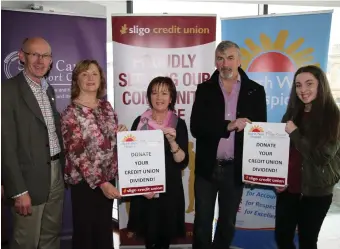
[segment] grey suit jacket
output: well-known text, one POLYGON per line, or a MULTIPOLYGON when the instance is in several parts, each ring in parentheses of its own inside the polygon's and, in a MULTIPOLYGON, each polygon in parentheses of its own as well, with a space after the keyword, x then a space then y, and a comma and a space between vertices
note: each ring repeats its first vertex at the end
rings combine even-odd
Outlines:
MULTIPOLYGON (((47 201, 50 188, 51 174, 51 163, 48 133, 47 127, 40 108, 36 99, 23 74, 22 72, 16 76, 6 81, 1 84, 1 137, 2 143, 1 158, 2 168, 2 182, 7 197, 10 198, 23 192, 28 191, 31 198, 32 205, 38 205, 47 201)), ((56 109, 54 89, 49 85, 47 92, 52 108, 54 115, 55 125, 61 148, 63 151, 63 146, 60 125, 60 115, 56 109)), ((62 151, 60 160, 63 168, 65 160, 62 151)))

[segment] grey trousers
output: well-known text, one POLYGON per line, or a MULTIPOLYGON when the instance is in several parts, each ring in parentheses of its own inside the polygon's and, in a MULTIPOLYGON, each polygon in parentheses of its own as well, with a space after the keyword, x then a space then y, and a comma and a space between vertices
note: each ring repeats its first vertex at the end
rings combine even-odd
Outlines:
POLYGON ((50 191, 47 202, 37 206, 32 206, 32 214, 28 216, 22 216, 15 212, 14 208, 12 208, 13 224, 13 237, 10 245, 10 249, 60 249, 60 234, 62 226, 62 215, 64 196, 64 184, 61 167, 59 160, 51 161, 51 180, 50 191))

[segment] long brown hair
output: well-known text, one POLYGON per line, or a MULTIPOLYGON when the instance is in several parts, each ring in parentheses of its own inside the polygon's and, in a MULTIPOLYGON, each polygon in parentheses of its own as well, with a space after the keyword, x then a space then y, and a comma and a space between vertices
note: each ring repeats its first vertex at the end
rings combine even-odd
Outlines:
POLYGON ((326 74, 318 67, 313 65, 310 65, 299 68, 295 73, 287 109, 283 123, 291 119, 294 123, 297 120, 301 120, 301 116, 304 111, 305 105, 298 97, 296 93, 296 77, 302 73, 311 73, 318 81, 318 86, 316 99, 312 101, 312 108, 310 114, 308 117, 308 124, 301 122, 301 125, 304 131, 304 134, 315 148, 322 146, 329 142, 334 142, 340 139, 340 111, 332 95, 329 83, 326 74))

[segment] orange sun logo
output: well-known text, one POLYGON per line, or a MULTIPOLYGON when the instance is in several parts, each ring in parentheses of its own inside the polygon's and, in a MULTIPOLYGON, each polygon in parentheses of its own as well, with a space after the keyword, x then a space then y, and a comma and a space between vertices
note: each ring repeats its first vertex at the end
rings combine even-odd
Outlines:
POLYGON ((130 134, 128 135, 123 138, 123 142, 131 142, 136 141, 136 138, 132 135, 130 134))
POLYGON ((313 64, 317 66, 321 66, 317 63, 315 63, 313 55, 314 49, 310 47, 302 49, 301 48, 305 40, 301 37, 289 44, 287 44, 289 34, 288 30, 280 30, 275 40, 273 42, 270 37, 263 33, 260 34, 260 43, 256 44, 252 39, 245 39, 246 48, 240 48, 242 56, 241 62, 242 68, 249 72, 294 72, 298 67, 309 64, 313 64))
POLYGON ((254 133, 264 132, 264 129, 261 127, 257 125, 254 125, 254 126, 250 128, 249 132, 256 132, 254 133))

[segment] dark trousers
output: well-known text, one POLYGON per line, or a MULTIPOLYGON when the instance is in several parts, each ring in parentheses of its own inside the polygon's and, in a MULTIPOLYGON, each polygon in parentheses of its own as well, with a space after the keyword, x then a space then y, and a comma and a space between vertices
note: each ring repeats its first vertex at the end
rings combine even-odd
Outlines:
POLYGON ((170 238, 166 228, 166 223, 164 223, 164 219, 167 217, 163 217, 161 200, 159 198, 155 198, 148 200, 148 207, 146 216, 148 219, 146 223, 145 240, 145 245, 146 249, 169 249, 170 243, 170 238))
POLYGON ((95 189, 91 189, 87 183, 83 181, 83 182, 71 186, 72 216, 73 214, 73 234, 72 241, 73 249, 113 249, 113 235, 112 218, 113 200, 107 199, 99 187, 95 189))
POLYGON ((295 236, 296 228, 298 228, 299 249, 317 249, 318 236, 324 219, 328 211, 332 201, 332 194, 330 195, 318 197, 303 196, 299 194, 293 194, 286 191, 281 193, 277 194, 275 227, 275 239, 279 249, 294 249, 296 248, 293 241, 295 236))
POLYGON ((211 182, 200 176, 196 175, 194 187, 195 193, 195 214, 193 240, 193 249, 225 249, 229 248, 232 242, 235 230, 236 217, 242 195, 243 187, 244 186, 234 182, 234 164, 232 164, 221 166, 216 165, 211 182), (219 216, 213 243, 212 240, 212 226, 214 215, 214 210, 217 193, 218 193, 219 212, 219 216))
POLYGON ((5 204, 6 199, 5 198, 3 192, 3 186, 1 186, 1 223, 1 245, 5 245, 8 244, 9 239, 8 232, 8 216, 9 214, 8 209, 5 204))

